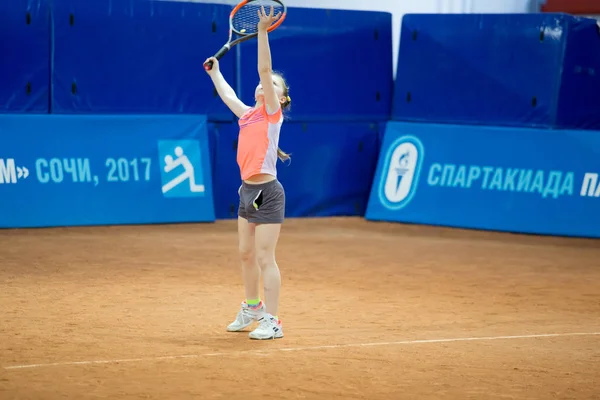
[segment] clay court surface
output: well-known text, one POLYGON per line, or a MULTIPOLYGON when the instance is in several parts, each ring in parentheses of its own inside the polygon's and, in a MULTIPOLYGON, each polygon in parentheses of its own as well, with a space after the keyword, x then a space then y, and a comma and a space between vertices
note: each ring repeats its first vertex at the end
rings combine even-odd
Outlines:
POLYGON ((285 338, 274 341, 250 341, 245 333, 227 333, 224 327, 234 318, 243 295, 238 258, 235 221, 184 225, 107 227, 0 231, 0 399, 264 399, 600 399, 600 241, 501 234, 341 219, 287 220, 277 252, 283 280, 281 309, 285 338))

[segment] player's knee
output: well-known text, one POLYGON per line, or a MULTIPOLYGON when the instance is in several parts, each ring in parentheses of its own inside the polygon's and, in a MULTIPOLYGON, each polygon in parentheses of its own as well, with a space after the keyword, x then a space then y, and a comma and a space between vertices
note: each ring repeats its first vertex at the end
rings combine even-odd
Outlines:
POLYGON ((257 248, 256 253, 258 263, 260 267, 264 269, 265 268, 269 267, 275 264, 275 256, 272 250, 268 248, 257 248))
POLYGON ((250 262, 254 259, 255 255, 255 252, 253 248, 248 246, 240 246, 239 249, 239 255, 242 262, 250 262))

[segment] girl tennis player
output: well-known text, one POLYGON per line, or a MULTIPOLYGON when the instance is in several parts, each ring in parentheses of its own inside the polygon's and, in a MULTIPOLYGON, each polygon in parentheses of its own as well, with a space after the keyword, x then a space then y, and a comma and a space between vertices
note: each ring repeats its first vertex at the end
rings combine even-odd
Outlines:
POLYGON ((273 7, 268 15, 263 8, 259 11, 258 34, 258 70, 260 82, 255 91, 255 107, 249 107, 239 100, 220 72, 218 60, 212 57, 205 61, 213 61, 212 69, 207 72, 210 76, 221 99, 239 119, 239 134, 237 156, 242 182, 238 191, 240 199, 238 210, 238 234, 243 278, 245 289, 245 298, 235 320, 227 327, 228 331, 236 332, 244 329, 255 321, 259 322, 258 327, 248 334, 251 339, 274 339, 283 337, 282 324, 278 317, 278 310, 281 280, 279 269, 275 257, 275 250, 284 218, 285 200, 284 188, 277 179, 276 163, 278 158, 284 161, 290 157, 278 148, 280 131, 283 121, 282 110, 290 106, 291 100, 288 94, 289 89, 282 75, 273 72, 268 37, 267 28, 279 18, 279 14, 273 16, 273 7), (260 299, 260 284, 261 270, 263 279, 265 302, 260 299))

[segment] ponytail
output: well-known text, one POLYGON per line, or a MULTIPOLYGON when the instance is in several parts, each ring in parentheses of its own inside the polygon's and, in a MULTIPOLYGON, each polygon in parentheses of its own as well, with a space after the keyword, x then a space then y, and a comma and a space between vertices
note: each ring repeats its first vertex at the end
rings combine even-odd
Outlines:
POLYGON ((278 157, 283 163, 291 158, 290 155, 284 152, 279 148, 278 147, 277 152, 278 157))

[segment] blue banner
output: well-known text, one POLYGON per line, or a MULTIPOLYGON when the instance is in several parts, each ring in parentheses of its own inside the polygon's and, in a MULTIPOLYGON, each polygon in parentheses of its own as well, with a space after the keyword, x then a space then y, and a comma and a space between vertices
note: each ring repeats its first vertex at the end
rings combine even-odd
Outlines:
POLYGON ((588 131, 558 131, 512 128, 402 123, 390 122, 387 126, 366 213, 366 219, 538 234, 592 237, 600 237, 600 132, 588 131))
POLYGON ((215 221, 206 116, 153 116, 147 115, 99 116, 25 115, 0 115, 0 222, 0 227, 32 227, 195 222, 211 222, 215 221))

